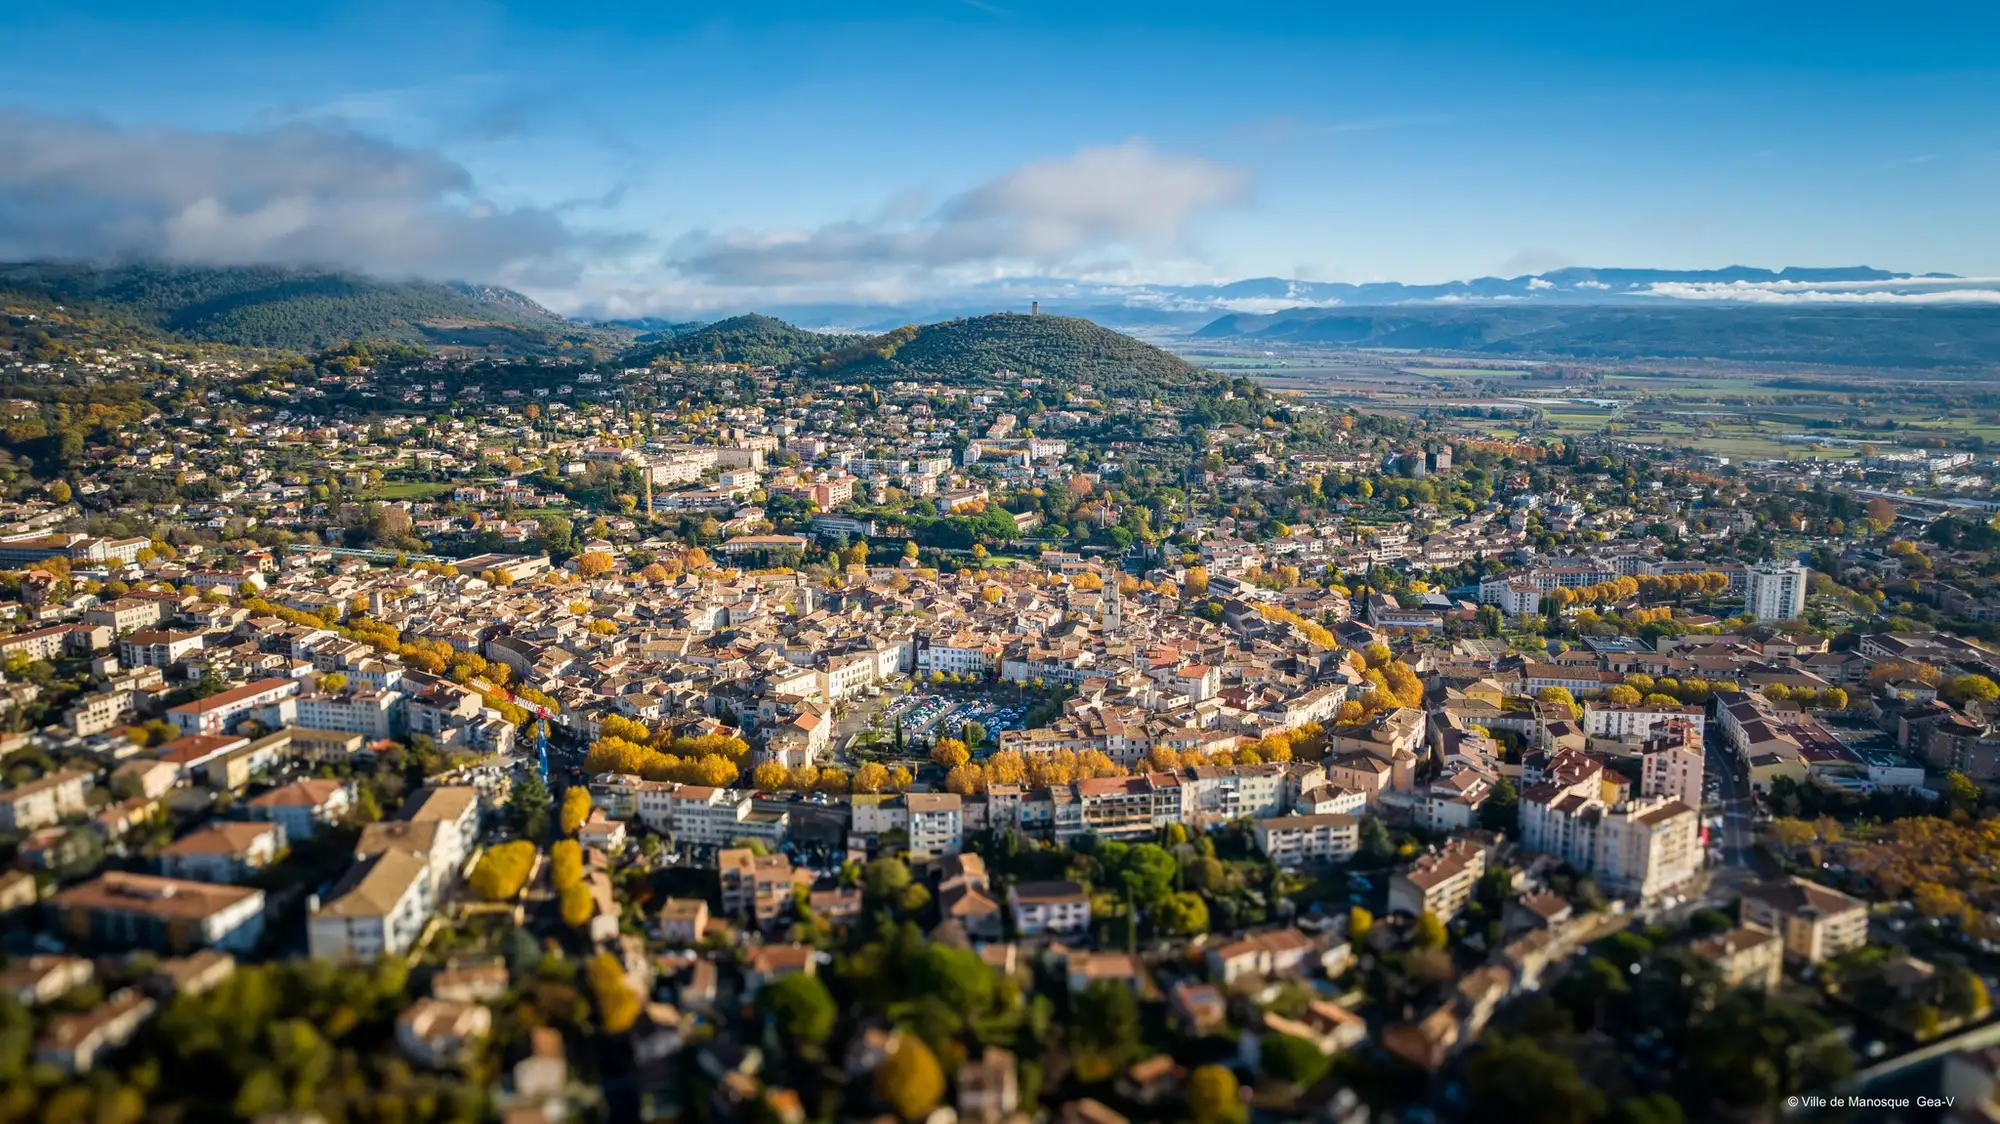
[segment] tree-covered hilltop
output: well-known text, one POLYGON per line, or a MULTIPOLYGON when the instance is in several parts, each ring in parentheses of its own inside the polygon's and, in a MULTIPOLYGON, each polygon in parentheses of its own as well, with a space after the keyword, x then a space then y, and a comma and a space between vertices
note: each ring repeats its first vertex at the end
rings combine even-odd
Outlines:
POLYGON ((619 341, 612 333, 572 324, 520 294, 496 287, 411 281, 383 281, 337 272, 266 267, 203 267, 132 265, 104 268, 73 264, 32 263, 0 266, 0 303, 51 303, 150 328, 173 338, 251 347, 309 351, 363 339, 516 351, 564 350, 588 344, 609 345, 619 341))
POLYGON ((1155 347, 1086 320, 1046 315, 997 314, 903 328, 830 353, 819 360, 822 371, 856 381, 915 379, 967 382, 990 380, 1000 371, 1039 376, 1070 385, 1087 384, 1099 392, 1119 397, 1221 386, 1220 378, 1155 347))
POLYGON ((855 344, 860 337, 816 332, 798 328, 774 317, 748 313, 678 334, 628 353, 624 361, 629 365, 643 365, 658 360, 692 363, 738 363, 756 366, 788 367, 805 362, 831 350, 855 344))

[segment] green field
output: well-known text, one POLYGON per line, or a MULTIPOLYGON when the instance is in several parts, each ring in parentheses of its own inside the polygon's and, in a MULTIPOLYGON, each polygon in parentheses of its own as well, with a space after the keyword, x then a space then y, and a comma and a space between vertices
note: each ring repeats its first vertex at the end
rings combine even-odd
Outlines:
POLYGON ((454 489, 454 485, 447 483, 412 481, 387 481, 369 490, 368 498, 380 500, 410 500, 417 501, 430 500, 449 493, 454 489))
POLYGON ((1408 373, 1438 378, 1457 379, 1517 379, 1535 376, 1539 372, 1534 368, 1447 368, 1425 367, 1403 367, 1402 370, 1408 373))

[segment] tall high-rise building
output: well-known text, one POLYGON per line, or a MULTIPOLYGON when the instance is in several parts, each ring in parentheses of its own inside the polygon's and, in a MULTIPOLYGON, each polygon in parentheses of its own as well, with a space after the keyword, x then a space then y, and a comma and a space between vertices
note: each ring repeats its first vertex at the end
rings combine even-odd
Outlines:
POLYGON ((1810 571, 1796 562, 1778 562, 1757 565, 1748 570, 1745 609, 1760 621, 1797 619, 1804 614, 1807 581, 1810 571))

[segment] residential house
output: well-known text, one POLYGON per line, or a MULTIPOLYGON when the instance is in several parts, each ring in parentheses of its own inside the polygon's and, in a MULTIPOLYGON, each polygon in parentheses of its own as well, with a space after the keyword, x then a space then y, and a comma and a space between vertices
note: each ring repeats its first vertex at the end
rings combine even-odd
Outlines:
POLYGON ((1069 935, 1087 932, 1090 922, 1090 902, 1088 894, 1073 881, 1015 883, 1009 889, 1008 898, 1015 931, 1019 936, 1028 937, 1056 934, 1069 935))
POLYGON ((158 857, 161 873, 170 877, 207 882, 236 882, 276 862, 286 847, 285 829, 279 824, 235 821, 215 821, 204 825, 164 848, 158 857))

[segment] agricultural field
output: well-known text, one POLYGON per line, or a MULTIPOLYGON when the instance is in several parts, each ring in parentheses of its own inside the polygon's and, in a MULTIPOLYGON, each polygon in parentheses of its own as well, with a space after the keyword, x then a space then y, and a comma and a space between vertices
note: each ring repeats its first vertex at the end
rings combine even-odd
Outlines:
POLYGON ((1688 369, 1599 369, 1585 364, 1457 365, 1449 358, 1421 356, 1326 352, 1275 361, 1271 356, 1237 357, 1234 369, 1278 391, 1337 406, 1401 415, 1446 416, 1466 435, 1504 439, 1599 436, 1699 451, 1736 460, 1838 460, 1862 456, 1871 448, 1945 447, 1969 439, 2000 444, 2000 393, 1978 381, 1850 371, 1832 373, 1774 366, 1765 368, 1696 363, 1688 369))

